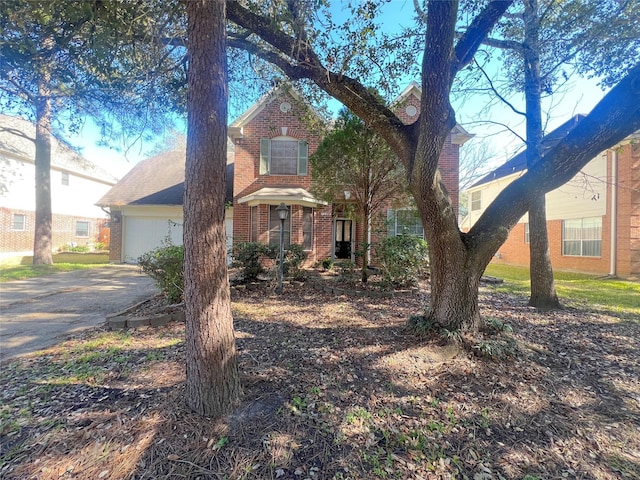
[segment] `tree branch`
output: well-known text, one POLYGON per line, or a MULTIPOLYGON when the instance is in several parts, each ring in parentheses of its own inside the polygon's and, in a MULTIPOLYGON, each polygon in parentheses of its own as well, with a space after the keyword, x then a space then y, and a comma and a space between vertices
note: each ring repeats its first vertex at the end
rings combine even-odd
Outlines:
POLYGON ((513 0, 494 0, 489 3, 480 14, 476 16, 458 42, 455 48, 455 54, 457 61, 454 72, 455 74, 471 62, 477 50, 492 28, 513 2, 513 0))
POLYGON ((569 132, 563 140, 544 154, 541 160, 530 169, 521 177, 515 180, 501 192, 467 234, 462 236, 468 244, 484 249, 497 249, 499 245, 489 241, 480 247, 481 239, 491 237, 491 232, 504 231, 506 235, 528 209, 530 200, 561 186, 571 179, 592 159, 599 153, 615 145, 640 128, 640 105, 637 100, 640 96, 640 64, 637 64, 596 106, 592 111, 569 132))

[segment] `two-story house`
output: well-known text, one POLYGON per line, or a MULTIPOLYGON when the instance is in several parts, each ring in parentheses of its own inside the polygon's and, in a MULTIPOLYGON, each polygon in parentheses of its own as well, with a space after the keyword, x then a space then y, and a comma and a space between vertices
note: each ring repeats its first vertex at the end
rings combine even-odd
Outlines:
MULTIPOLYGON (((226 223, 228 244, 255 241, 277 245, 279 241, 280 221, 275 209, 283 202, 290 211, 284 224, 285 242, 301 244, 306 252, 310 263, 327 258, 353 259, 357 244, 367 239, 375 242, 383 229, 394 235, 407 232, 422 235, 422 223, 411 209, 392 209, 391 204, 378 220, 375 232, 368 232, 348 214, 349 192, 332 204, 320 200, 311 193, 312 177, 309 159, 321 140, 323 121, 299 95, 287 88, 278 88, 268 93, 230 124, 228 132, 229 138, 226 223)), ((139 164, 99 201, 99 205, 110 208, 112 216, 112 261, 134 262, 139 255, 160 245, 168 234, 174 243, 182 243, 182 204, 185 151, 158 155, 139 164), (168 199, 169 191, 175 194, 168 199)), ((445 144, 440 166, 445 183, 457 208, 459 146, 471 136, 457 125, 445 144)), ((407 123, 417 121, 421 95, 418 84, 411 83, 393 103, 398 116, 407 123)))
MULTIPOLYGON (((63 142, 52 136, 51 153, 51 187, 53 246, 56 250, 68 244, 90 246, 99 243, 108 243, 108 229, 103 228, 108 219, 108 215, 94 203, 116 183, 115 178, 76 152, 63 142)), ((20 118, 0 114, 0 256, 6 257, 22 255, 32 255, 34 240, 35 204, 35 124, 20 118)))
MULTIPOLYGON (((576 175, 564 185, 546 194, 547 225, 552 265, 555 269, 624 277, 638 277, 640 273, 640 143, 640 132, 637 132, 618 144, 596 156, 576 175)), ((523 151, 489 174, 468 189, 469 213, 460 226, 466 231, 474 224, 487 207, 507 185, 526 171, 526 153, 523 151)), ((525 214, 511 231, 508 238, 494 257, 493 263, 529 266, 529 216, 525 214)), ((547 149, 558 143, 582 117, 577 115, 544 137, 543 146, 547 149)))

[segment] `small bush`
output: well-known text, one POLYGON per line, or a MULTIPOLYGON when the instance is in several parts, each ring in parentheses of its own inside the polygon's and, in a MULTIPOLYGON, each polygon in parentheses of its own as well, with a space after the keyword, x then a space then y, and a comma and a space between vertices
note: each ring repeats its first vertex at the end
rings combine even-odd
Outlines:
POLYGON ((383 281, 399 287, 415 286, 419 278, 423 278, 427 276, 429 271, 429 261, 427 243, 422 239, 414 236, 404 235, 384 238, 376 247, 375 251, 380 264, 383 281))
POLYGON ((325 258, 319 262, 320 265, 323 270, 328 271, 332 269, 334 265, 334 263, 332 259, 330 258, 325 258))
POLYGON ((265 258, 275 258, 276 251, 275 247, 256 242, 242 242, 234 245, 232 253, 232 267, 241 269, 242 273, 243 281, 248 282, 255 281, 259 275, 266 272, 263 262, 265 258))
POLYGON ((184 254, 183 246, 169 245, 164 245, 144 254, 138 258, 138 264, 142 271, 155 280, 156 284, 160 290, 173 304, 181 301, 184 293, 184 268, 183 264, 184 254))
POLYGON ((64 247, 63 246, 63 251, 68 252, 82 253, 86 253, 90 251, 90 247, 87 245, 68 245, 64 247))
POLYGON ((302 245, 298 244, 291 244, 286 250, 285 252, 283 269, 286 276, 290 276, 298 280, 303 279, 305 276, 302 266, 307 257, 307 256, 302 245))

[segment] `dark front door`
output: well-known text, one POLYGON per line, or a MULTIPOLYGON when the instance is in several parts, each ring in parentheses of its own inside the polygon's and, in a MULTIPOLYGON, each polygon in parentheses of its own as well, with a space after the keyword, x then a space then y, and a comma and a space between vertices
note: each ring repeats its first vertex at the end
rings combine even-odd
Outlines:
POLYGON ((351 259, 351 243, 352 221, 344 219, 337 219, 335 222, 335 258, 340 259, 351 259))

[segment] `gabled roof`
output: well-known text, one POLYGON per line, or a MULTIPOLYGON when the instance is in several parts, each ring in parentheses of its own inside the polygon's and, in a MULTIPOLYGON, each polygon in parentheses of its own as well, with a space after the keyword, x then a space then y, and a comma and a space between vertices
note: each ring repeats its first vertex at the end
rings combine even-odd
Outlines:
POLYGON ((265 107, 271 101, 279 95, 283 93, 289 95, 295 100, 300 102, 305 105, 317 116, 319 120, 324 121, 315 109, 304 100, 296 90, 296 89, 287 84, 285 84, 274 88, 269 91, 260 98, 229 125, 228 130, 228 136, 232 138, 238 138, 243 136, 243 127, 256 117, 265 107))
MULTIPOLYGON (((525 149, 496 169, 485 176, 469 188, 471 189, 489 182, 505 177, 514 173, 523 171, 527 169, 526 153, 525 149)), ((542 141, 542 145, 543 155, 553 147, 557 145, 586 115, 578 114, 545 136, 542 141)))
MULTIPOLYGON (((165 152, 140 162, 108 192, 97 202, 97 206, 104 206, 117 207, 131 205, 177 206, 183 204, 184 194, 186 152, 182 150, 165 152)), ((233 183, 234 165, 231 163, 226 165, 227 173, 225 202, 231 202, 233 198, 233 183)))
MULTIPOLYGON (((35 163, 35 125, 30 121, 17 117, 5 115, 0 115, 0 153, 25 162, 35 163)), ((52 135, 51 148, 51 168, 79 175, 113 185, 117 182, 116 178, 92 162, 84 158, 65 143, 52 135)))

